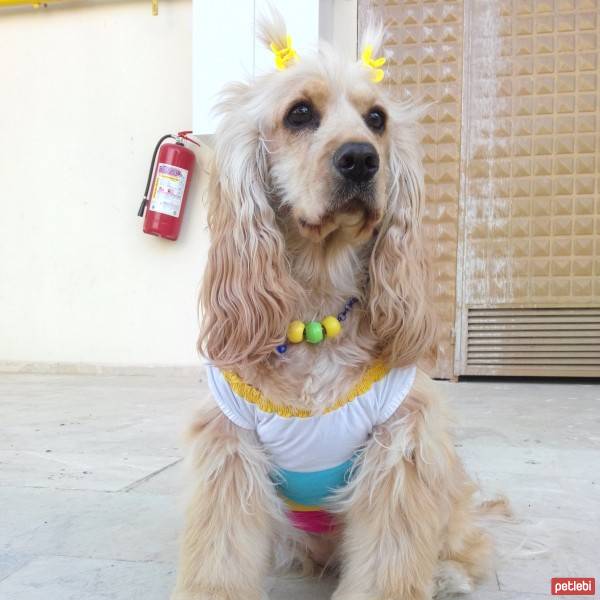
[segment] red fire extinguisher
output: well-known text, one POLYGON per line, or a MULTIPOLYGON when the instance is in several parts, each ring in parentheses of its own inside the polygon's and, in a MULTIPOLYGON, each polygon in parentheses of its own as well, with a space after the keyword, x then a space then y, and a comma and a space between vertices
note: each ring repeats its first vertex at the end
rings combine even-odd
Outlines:
POLYGON ((153 154, 144 196, 138 212, 138 216, 144 216, 143 231, 148 234, 154 235, 171 240, 176 240, 179 234, 195 162, 195 154, 188 148, 184 146, 183 140, 200 145, 186 136, 191 131, 183 131, 174 136, 169 134, 162 137, 157 144, 153 154), (174 139, 176 143, 162 143, 168 139, 174 139))

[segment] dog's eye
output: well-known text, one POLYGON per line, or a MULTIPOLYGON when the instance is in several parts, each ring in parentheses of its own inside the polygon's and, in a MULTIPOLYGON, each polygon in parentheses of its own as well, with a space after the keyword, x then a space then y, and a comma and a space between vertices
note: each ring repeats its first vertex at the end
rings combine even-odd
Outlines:
POLYGON ((365 117, 365 122, 367 123, 368 127, 377 132, 383 131, 385 127, 386 117, 384 112, 380 109, 371 109, 365 117))
POLYGON ((311 126, 315 126, 317 123, 317 118, 313 108, 308 102, 299 102, 290 109, 285 118, 285 123, 290 127, 296 129, 311 126))

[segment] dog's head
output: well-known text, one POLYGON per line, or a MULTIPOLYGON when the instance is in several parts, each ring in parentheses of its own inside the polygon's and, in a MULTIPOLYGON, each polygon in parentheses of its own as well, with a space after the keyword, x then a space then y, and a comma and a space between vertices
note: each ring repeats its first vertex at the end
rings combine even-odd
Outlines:
POLYGON ((323 46, 316 55, 295 57, 282 19, 277 15, 263 26, 262 36, 268 47, 287 56, 280 69, 245 84, 232 84, 225 90, 220 107, 223 117, 217 132, 212 177, 209 213, 212 242, 202 296, 204 318, 201 340, 207 355, 220 366, 257 362, 268 356, 281 341, 303 291, 290 272, 288 250, 317 245, 322 252, 338 252, 340 248, 372 245, 368 288, 361 299, 368 302, 372 330, 394 362, 408 362, 418 356, 426 343, 431 341, 431 328, 425 300, 425 281, 419 231, 421 204, 422 171, 416 133, 417 110, 394 97, 378 80, 382 74, 379 63, 373 57, 380 56, 384 34, 382 27, 368 27, 362 39, 361 62, 343 60, 331 49, 323 46))
POLYGON ((372 82, 373 72, 360 63, 342 62, 330 51, 324 48, 318 56, 303 58, 288 68, 264 79, 258 93, 264 98, 257 107, 260 111, 255 117, 260 125, 275 200, 281 210, 287 211, 299 234, 315 242, 341 235, 356 244, 369 238, 384 214, 389 166, 390 139, 393 134, 395 108, 380 85, 372 82))

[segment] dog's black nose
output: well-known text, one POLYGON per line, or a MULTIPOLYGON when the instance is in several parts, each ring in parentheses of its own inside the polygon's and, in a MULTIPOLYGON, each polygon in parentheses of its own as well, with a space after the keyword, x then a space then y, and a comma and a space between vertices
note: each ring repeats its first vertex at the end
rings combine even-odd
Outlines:
POLYGON ((343 177, 356 183, 362 183, 371 180, 377 172, 379 168, 379 156, 374 146, 369 143, 350 142, 342 145, 335 153, 333 159, 334 166, 343 177))

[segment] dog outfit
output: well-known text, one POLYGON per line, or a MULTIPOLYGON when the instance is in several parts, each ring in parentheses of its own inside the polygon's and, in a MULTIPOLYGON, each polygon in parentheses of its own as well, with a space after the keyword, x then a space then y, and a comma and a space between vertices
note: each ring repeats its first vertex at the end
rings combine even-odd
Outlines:
POLYGON ((406 397, 412 386, 416 375, 416 367, 389 369, 379 363, 371 366, 352 390, 321 414, 313 414, 305 409, 297 409, 275 404, 254 387, 245 383, 235 374, 208 364, 207 371, 209 388, 223 413, 236 425, 242 428, 255 431, 260 442, 268 454, 274 466, 271 476, 281 497, 287 502, 289 518, 297 528, 318 534, 329 531, 334 527, 333 516, 322 508, 331 493, 348 483, 356 456, 369 437, 374 427, 389 419, 406 397))

